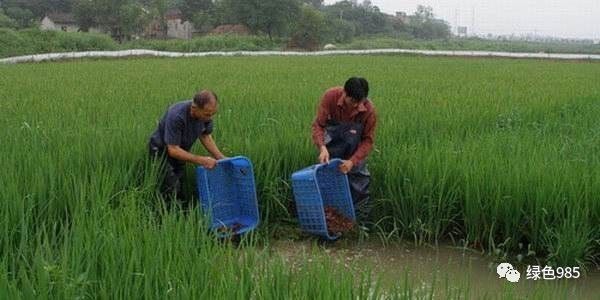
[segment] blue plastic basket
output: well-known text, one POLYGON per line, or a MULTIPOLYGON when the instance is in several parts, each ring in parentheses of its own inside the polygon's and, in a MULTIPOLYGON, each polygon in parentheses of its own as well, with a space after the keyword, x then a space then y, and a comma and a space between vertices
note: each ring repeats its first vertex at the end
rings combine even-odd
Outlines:
MULTIPOLYGON (((259 215, 255 184, 252 165, 249 159, 245 157, 239 156, 236 157, 219 160, 216 167, 212 170, 208 170, 202 167, 197 167, 196 172, 196 177, 201 207, 205 215, 209 218, 211 229, 216 230, 225 226, 230 229, 234 224, 242 225, 239 229, 235 231, 235 234, 241 234, 255 229, 259 222, 259 215)), ((223 237, 228 235, 232 232, 217 232, 217 235, 223 237)))
POLYGON ((338 212, 355 221, 356 219, 347 176, 339 171, 339 167, 341 160, 335 159, 326 164, 315 165, 295 172, 292 176, 292 185, 301 229, 307 232, 321 236, 329 240, 336 240, 340 235, 332 235, 328 232, 325 215, 324 208, 328 206, 334 207, 338 212))

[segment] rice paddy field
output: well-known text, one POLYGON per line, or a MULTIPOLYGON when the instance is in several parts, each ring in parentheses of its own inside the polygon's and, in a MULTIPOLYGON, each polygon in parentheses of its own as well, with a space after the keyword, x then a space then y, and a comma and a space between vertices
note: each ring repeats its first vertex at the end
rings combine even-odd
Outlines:
MULTIPOLYGON (((104 298, 282 299, 423 298, 571 298, 569 281, 522 290, 498 280, 499 292, 480 291, 453 278, 433 280, 424 287, 405 276, 385 285, 376 268, 356 261, 351 273, 337 265, 324 251, 306 251, 293 265, 270 246, 278 240, 291 238, 296 220, 288 210, 291 199, 290 174, 316 162, 317 153, 310 141, 310 128, 321 94, 329 87, 342 84, 351 75, 365 76, 371 84, 371 97, 379 116, 375 149, 370 157, 375 227, 343 242, 360 244, 364 239, 380 241, 384 244, 451 245, 485 252, 503 262, 583 268, 584 276, 597 276, 600 251, 600 63, 530 60, 401 56, 335 56, 327 57, 231 57, 227 58, 87 60, 0 66, 0 298, 104 298), (254 163, 262 225, 237 248, 217 241, 208 231, 198 211, 166 211, 156 190, 156 166, 147 160, 147 140, 168 105, 187 98, 203 87, 217 92, 221 106, 215 120, 214 137, 226 156, 245 155, 254 163)), ((195 198, 193 175, 187 178, 187 196, 195 198)), ((196 144, 196 153, 205 152, 196 144)))

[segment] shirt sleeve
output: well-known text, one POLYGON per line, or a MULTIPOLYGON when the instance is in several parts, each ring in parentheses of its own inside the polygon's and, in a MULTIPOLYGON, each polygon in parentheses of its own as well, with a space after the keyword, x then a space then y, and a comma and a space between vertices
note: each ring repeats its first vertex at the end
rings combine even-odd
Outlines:
POLYGON ((354 165, 356 165, 363 161, 370 153, 373 147, 375 136, 375 131, 377 120, 377 116, 374 110, 365 120, 364 128, 361 141, 359 144, 357 149, 350 159, 354 165))
POLYGON ((166 145, 176 145, 180 146, 182 141, 183 131, 184 124, 182 119, 175 115, 168 115, 165 123, 164 138, 166 145))
POLYGON ((314 144, 319 148, 325 145, 324 138, 325 133, 325 129, 330 112, 330 105, 331 101, 335 101, 335 94, 333 90, 329 90, 323 95, 320 103, 317 110, 317 114, 315 119, 312 125, 312 139, 314 144))

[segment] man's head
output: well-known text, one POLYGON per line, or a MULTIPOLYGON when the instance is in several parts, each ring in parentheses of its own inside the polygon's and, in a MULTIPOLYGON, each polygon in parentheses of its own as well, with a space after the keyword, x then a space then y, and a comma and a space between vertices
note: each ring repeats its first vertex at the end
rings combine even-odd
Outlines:
POLYGON ((202 90, 195 95, 192 102, 191 109, 191 114, 193 118, 204 121, 210 121, 218 109, 218 99, 217 95, 213 92, 209 90, 202 90))
POLYGON ((344 90, 346 95, 346 100, 345 98, 346 103, 350 104, 354 106, 358 106, 358 104, 366 100, 368 96, 369 88, 367 80, 363 78, 356 77, 352 77, 347 80, 344 86, 344 90))

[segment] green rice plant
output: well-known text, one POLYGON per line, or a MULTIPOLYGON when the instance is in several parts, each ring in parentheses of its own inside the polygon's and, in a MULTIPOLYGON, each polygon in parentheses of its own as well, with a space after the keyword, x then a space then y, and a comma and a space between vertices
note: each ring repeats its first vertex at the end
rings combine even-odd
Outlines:
MULTIPOLYGON (((559 266, 585 265, 590 271, 599 258, 600 190, 600 122, 597 117, 600 112, 600 69, 597 63, 496 59, 431 58, 408 56, 341 56, 337 57, 237 57, 225 58, 94 60, 0 66, 0 188, 0 298, 150 298, 322 298, 421 298, 430 296, 409 292, 421 287, 414 282, 396 290, 379 285, 378 274, 365 270, 349 274, 322 260, 298 270, 261 252, 276 224, 293 224, 293 217, 287 209, 291 200, 290 173, 316 162, 316 152, 310 140, 310 128, 320 96, 329 87, 343 83, 349 75, 362 75, 369 79, 379 118, 375 148, 369 159, 377 229, 376 236, 388 242, 407 238, 418 244, 451 241, 493 253, 500 250, 510 262, 534 252, 537 259, 559 266), (221 102, 215 121, 215 139, 226 155, 248 155, 254 165, 261 216, 260 233, 245 240, 242 250, 221 244, 210 235, 199 212, 164 211, 156 187, 156 167, 147 160, 147 140, 168 105, 192 96, 199 88, 215 89, 221 102)), ((450 278, 447 293, 456 298, 479 297, 450 278)), ((187 177, 187 197, 195 197, 194 177, 187 177)), ((522 292, 500 291, 498 295, 519 298, 522 292)), ((431 288, 437 292, 446 288, 438 283, 431 288)), ((560 295, 543 289, 539 295, 560 295)), ((203 153, 198 145, 193 151, 203 153)))

